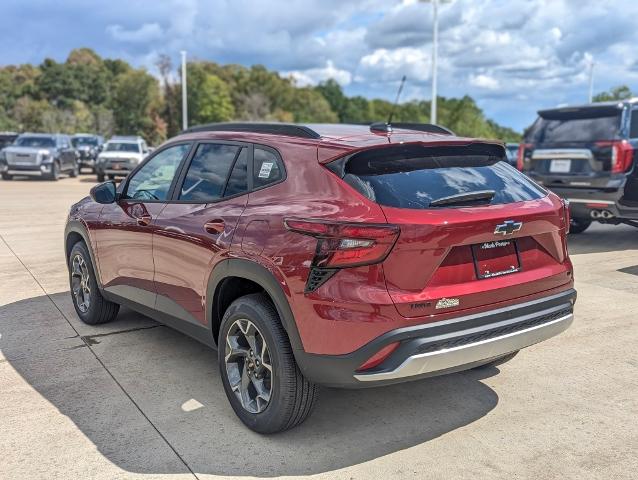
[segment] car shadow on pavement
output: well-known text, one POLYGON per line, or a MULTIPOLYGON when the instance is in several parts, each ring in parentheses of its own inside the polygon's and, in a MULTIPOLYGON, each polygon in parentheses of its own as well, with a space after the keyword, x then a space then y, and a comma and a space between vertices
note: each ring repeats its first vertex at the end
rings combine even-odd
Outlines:
POLYGON ((638 248, 638 229, 634 227, 626 225, 610 225, 594 224, 588 229, 584 233, 568 235, 568 246, 570 255, 576 255, 594 253, 599 253, 634 249, 638 248))
MULTIPOLYGON (((188 473, 178 457, 167 448, 167 441, 194 473, 230 476, 236 475, 266 477, 315 474, 333 471, 365 462, 424 443, 480 419, 498 405, 498 394, 481 381, 500 372, 492 367, 380 388, 353 390, 322 389, 317 408, 307 421, 293 430, 265 437, 251 432, 235 416, 226 398, 219 376, 215 352, 184 335, 163 326, 151 324, 140 327, 140 315, 126 310, 104 333, 92 334, 91 327, 80 325, 76 317, 72 317, 68 292, 24 300, 0 307, 0 350, 5 359, 28 384, 73 422, 108 460, 129 472, 158 474, 188 473), (59 311, 81 332, 78 337, 59 311)), ((21 415, 38 414, 23 407, 21 415)))

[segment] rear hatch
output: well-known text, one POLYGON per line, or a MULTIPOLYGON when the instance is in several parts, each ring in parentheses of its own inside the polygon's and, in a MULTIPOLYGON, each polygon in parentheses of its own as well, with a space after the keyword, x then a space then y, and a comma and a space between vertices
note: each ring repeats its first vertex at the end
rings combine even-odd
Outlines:
POLYGON ((633 158, 633 151, 630 145, 621 139, 622 107, 616 104, 564 108, 540 111, 539 117, 527 133, 519 151, 519 168, 539 182, 551 188, 567 187, 572 188, 607 188, 610 177, 614 174, 620 174, 630 170, 633 158))
POLYGON ((462 145, 409 144, 375 149, 357 153, 328 166, 362 194, 380 205, 389 223, 400 226, 399 238, 383 264, 387 288, 399 313, 406 317, 417 317, 490 305, 552 289, 571 282, 571 269, 564 242, 565 210, 561 201, 530 180, 508 164, 503 146, 489 143, 473 143, 462 145))

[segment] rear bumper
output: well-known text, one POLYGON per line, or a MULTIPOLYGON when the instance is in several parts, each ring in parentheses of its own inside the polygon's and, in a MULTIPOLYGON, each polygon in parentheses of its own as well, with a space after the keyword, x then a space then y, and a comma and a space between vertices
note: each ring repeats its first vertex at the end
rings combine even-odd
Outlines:
POLYGON ((120 176, 127 176, 132 170, 133 169, 129 170, 120 169, 116 170, 110 169, 106 168, 108 169, 103 170, 103 173, 107 175, 120 176))
POLYGON ((553 187, 552 191, 561 197, 569 200, 570 206, 570 213, 575 218, 584 218, 591 219, 591 212, 594 210, 610 212, 615 219, 638 220, 638 208, 623 204, 621 200, 623 193, 622 189, 615 190, 562 188, 557 188, 553 187))
POLYGON ((576 290, 569 290, 539 299, 477 314, 459 317, 448 320, 390 331, 350 354, 334 356, 308 354, 295 352, 301 371, 309 378, 317 383, 330 386, 357 388, 389 384, 460 371, 489 362, 493 359, 546 340, 566 330, 573 322, 573 306, 576 299, 576 290), (356 370, 383 347, 396 342, 400 345, 382 363, 375 367, 364 371, 356 370))

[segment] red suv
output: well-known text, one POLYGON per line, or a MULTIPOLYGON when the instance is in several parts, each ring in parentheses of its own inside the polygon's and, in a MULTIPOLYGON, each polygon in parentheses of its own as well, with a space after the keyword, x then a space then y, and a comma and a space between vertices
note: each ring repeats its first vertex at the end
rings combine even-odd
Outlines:
POLYGON ((89 196, 71 208, 64 239, 73 301, 79 318, 90 325, 114 320, 120 305, 126 305, 217 349, 223 384, 232 407, 246 426, 263 433, 280 431, 298 425, 310 414, 317 397, 317 386, 366 387, 417 379, 507 361, 519 350, 563 332, 572 322, 576 294, 565 240, 569 222, 567 207, 559 198, 508 165, 503 144, 457 137, 441 127, 420 124, 336 125, 236 124, 194 127, 159 147, 117 187, 112 181, 96 185, 89 196))

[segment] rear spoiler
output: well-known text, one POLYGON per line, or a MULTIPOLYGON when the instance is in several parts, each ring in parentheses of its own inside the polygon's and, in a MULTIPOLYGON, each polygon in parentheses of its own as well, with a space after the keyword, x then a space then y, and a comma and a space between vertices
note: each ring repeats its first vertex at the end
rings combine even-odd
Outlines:
POLYGON ((396 143, 375 144, 367 147, 357 148, 349 148, 343 145, 339 145, 321 144, 318 148, 318 159, 319 163, 326 164, 345 157, 350 158, 359 153, 376 150, 382 155, 396 154, 401 152, 406 155, 417 155, 426 153, 430 155, 437 153, 433 149, 444 149, 448 151, 455 147, 469 149, 468 154, 477 154, 504 157, 506 156, 505 146, 503 142, 480 139, 447 139, 439 141, 416 141, 412 139, 405 141, 405 136, 400 139, 396 138, 396 143))
POLYGON ((619 116, 622 111, 623 106, 620 102, 619 104, 609 105, 595 105, 579 107, 567 107, 555 109, 538 110, 538 115, 542 118, 548 120, 556 120, 579 119, 619 116))

